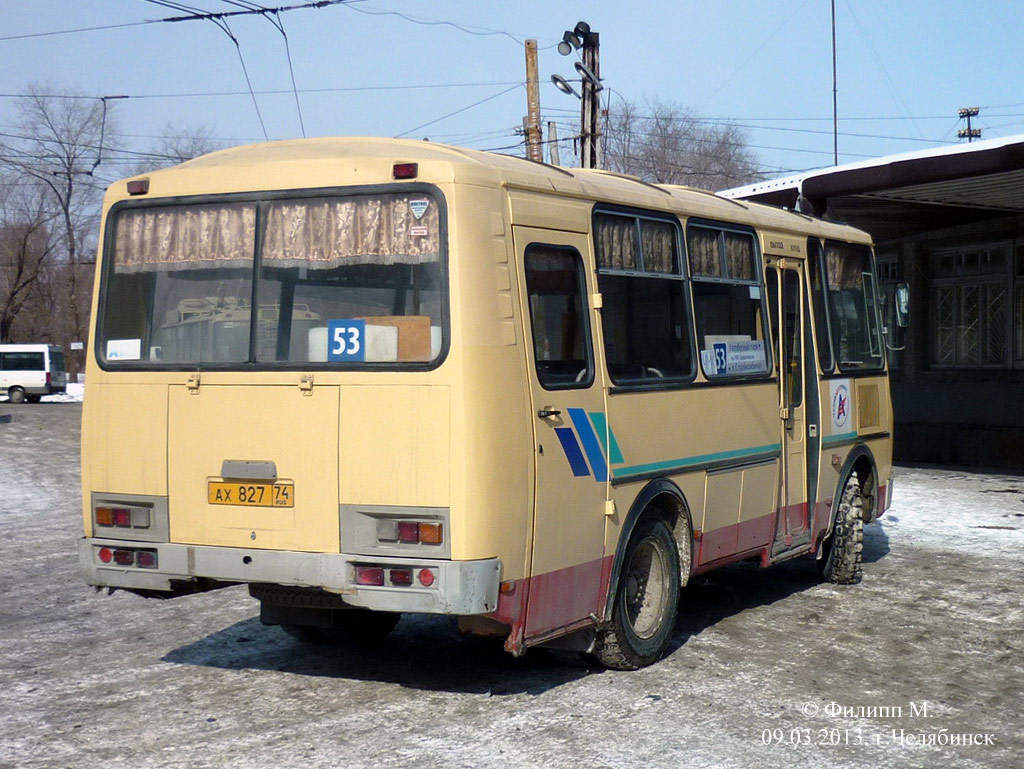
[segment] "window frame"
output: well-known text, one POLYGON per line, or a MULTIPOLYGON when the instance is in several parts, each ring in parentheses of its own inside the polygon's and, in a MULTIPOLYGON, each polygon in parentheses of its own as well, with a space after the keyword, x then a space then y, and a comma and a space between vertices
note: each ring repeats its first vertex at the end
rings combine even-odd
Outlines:
MULTIPOLYGON (((758 232, 754 227, 692 216, 686 221, 687 267, 689 271, 689 233, 692 228, 718 231, 720 240, 728 232, 749 237, 753 245, 754 278, 750 280, 724 277, 699 277, 690 273, 691 293, 698 283, 736 286, 758 286, 760 293, 761 331, 765 349, 766 369, 759 372, 732 374, 709 374, 704 369, 703 359, 698 363, 707 383, 713 385, 741 383, 762 380, 771 380, 775 375, 775 345, 770 322, 764 261, 758 232)), ((693 314, 693 334, 696 342, 697 358, 701 357, 696 312, 696 295, 691 297, 691 310, 693 314)), ((723 248, 720 252, 723 272, 727 266, 723 248)))
POLYGON ((833 367, 832 372, 836 377, 866 376, 877 375, 886 372, 888 362, 886 344, 886 336, 883 332, 882 298, 875 251, 869 244, 823 237, 821 247, 821 262, 822 276, 829 331, 829 342, 831 346, 833 367), (832 290, 828 280, 828 268, 826 258, 830 244, 834 245, 867 249, 874 303, 874 315, 873 322, 877 330, 880 362, 877 366, 860 366, 844 367, 836 349, 836 339, 837 331, 833 315, 832 290))
POLYGON ((927 359, 929 368, 938 371, 1000 371, 1024 367, 1024 350, 1015 350, 1017 330, 1015 326, 1015 316, 1018 287, 1022 286, 1021 275, 1015 274, 1016 251, 1012 240, 982 242, 965 242, 929 249, 926 259, 929 274, 928 295, 927 299, 930 318, 927 345, 927 359), (983 359, 987 336, 997 324, 992 324, 983 293, 991 286, 1001 286, 1005 292, 1005 306, 1003 322, 1003 334, 1007 341, 1000 363, 986 363, 983 359), (959 345, 962 291, 968 287, 978 291, 977 306, 978 340, 979 362, 965 362, 961 359, 959 345), (942 291, 953 291, 953 327, 954 345, 952 362, 938 361, 938 293, 942 291), (1001 272, 986 272, 981 269, 984 255, 1001 248, 1005 250, 1005 264, 1001 272), (970 254, 978 255, 978 269, 968 274, 961 273, 962 257, 970 254), (952 274, 937 275, 936 262, 948 258, 952 274))
MULTIPOLYGON (((279 190, 273 189, 236 193, 209 193, 147 199, 125 199, 112 205, 105 215, 102 251, 102 267, 97 306, 93 355, 101 370, 108 371, 316 371, 377 371, 420 372, 434 370, 443 364, 449 354, 452 334, 451 329, 449 243, 447 200, 438 186, 424 182, 339 186, 279 190), (113 253, 117 217, 122 211, 143 208, 183 207, 213 204, 254 204, 256 211, 253 258, 249 270, 252 292, 251 307, 257 307, 267 206, 286 201, 322 198, 336 198, 403 193, 429 196, 438 207, 440 235, 438 264, 440 289, 441 348, 432 361, 335 362, 287 361, 255 361, 258 333, 259 313, 249 312, 249 360, 238 362, 209 362, 165 363, 140 359, 109 361, 104 354, 106 302, 115 267, 113 253)), ((152 328, 154 307, 149 303, 147 325, 152 328)))
POLYGON ((681 287, 681 315, 688 327, 684 331, 681 341, 687 348, 690 369, 685 375, 661 378, 615 380, 609 367, 605 335, 605 321, 602 308, 600 341, 610 392, 657 391, 682 389, 692 384, 697 377, 698 367, 694 339, 692 299, 689 288, 688 264, 683 225, 677 215, 671 213, 611 204, 598 204, 592 209, 591 220, 592 229, 591 236, 595 269, 595 279, 599 292, 601 275, 643 280, 664 280, 678 283, 681 287), (625 269, 600 266, 601 259, 597 237, 599 216, 615 216, 634 219, 634 233, 640 269, 625 269), (676 263, 674 272, 648 271, 643 268, 643 244, 639 227, 642 219, 671 225, 673 229, 676 263))
POLYGON ((592 388, 596 380, 596 366, 593 339, 593 330, 590 315, 589 291, 587 285, 586 263, 578 249, 573 246, 534 241, 526 246, 523 251, 523 278, 527 301, 525 313, 529 318, 530 338, 533 349, 533 360, 534 374, 539 385, 547 391, 584 390, 592 388), (583 380, 559 384, 548 384, 541 375, 537 353, 533 310, 529 302, 531 295, 527 277, 527 261, 531 252, 541 249, 567 253, 576 261, 578 268, 578 289, 583 323, 582 327, 587 377, 583 380))

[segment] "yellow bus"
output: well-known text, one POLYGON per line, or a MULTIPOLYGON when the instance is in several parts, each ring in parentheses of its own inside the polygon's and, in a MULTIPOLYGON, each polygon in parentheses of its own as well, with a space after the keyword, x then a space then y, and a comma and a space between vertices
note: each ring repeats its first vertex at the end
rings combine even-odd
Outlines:
POLYGON ((104 202, 82 429, 83 537, 79 556, 88 584, 170 597, 241 583, 260 601, 261 620, 309 641, 386 634, 405 612, 455 615, 466 632, 500 636, 513 655, 542 644, 587 651, 608 667, 632 669, 657 661, 672 636, 681 590, 691 576, 738 560, 755 559, 765 566, 796 557, 816 558, 825 578, 843 584, 860 580, 863 527, 887 509, 891 494, 891 408, 872 250, 868 236, 848 227, 690 189, 431 143, 363 138, 281 141, 230 149, 111 186, 104 202))

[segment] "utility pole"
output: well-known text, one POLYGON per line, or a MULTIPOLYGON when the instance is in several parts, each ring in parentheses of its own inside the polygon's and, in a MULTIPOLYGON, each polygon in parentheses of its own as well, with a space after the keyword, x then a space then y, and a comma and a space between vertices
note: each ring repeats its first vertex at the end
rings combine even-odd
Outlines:
POLYGON ((540 103, 538 73, 537 41, 529 38, 525 43, 526 67, 526 81, 528 113, 526 123, 526 137, 527 157, 531 160, 543 162, 540 121, 540 103))
POLYGON ((959 108, 958 114, 961 119, 966 118, 967 124, 967 128, 958 130, 958 138, 967 138, 970 144, 974 138, 981 138, 982 129, 973 129, 971 123, 971 118, 979 115, 980 107, 959 108))
POLYGON ((835 0, 831 0, 832 51, 832 71, 833 89, 832 93, 833 101, 833 127, 834 149, 834 165, 838 165, 838 131, 837 108, 837 68, 836 45, 836 29, 835 0))
POLYGON ((580 20, 572 30, 567 30, 558 46, 559 53, 568 57, 574 50, 581 51, 582 61, 575 62, 574 67, 581 77, 582 95, 577 94, 565 78, 558 75, 552 75, 552 81, 561 92, 578 96, 581 101, 581 124, 580 128, 581 166, 585 168, 601 168, 601 110, 599 92, 604 88, 600 81, 599 34, 592 31, 588 23, 580 20))
POLYGON ((582 154, 582 168, 601 168, 601 145, 600 100, 598 93, 601 89, 600 80, 599 35, 581 22, 576 29, 582 33, 582 70, 577 63, 577 69, 582 77, 581 126, 582 154), (581 30, 582 25, 587 28, 581 30))
POLYGON ((548 142, 549 160, 551 165, 560 166, 560 159, 557 135, 557 124, 553 121, 548 121, 548 142))

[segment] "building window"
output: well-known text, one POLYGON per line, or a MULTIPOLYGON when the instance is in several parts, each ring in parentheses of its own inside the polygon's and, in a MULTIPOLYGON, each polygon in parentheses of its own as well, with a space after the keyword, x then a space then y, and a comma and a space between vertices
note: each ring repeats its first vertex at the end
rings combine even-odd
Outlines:
POLYGON ((1010 329, 1011 295, 1009 244, 990 244, 932 251, 929 258, 932 279, 930 293, 931 326, 930 361, 933 366, 945 368, 1010 368, 1011 345, 1010 329))
POLYGON ((1013 326, 1014 344, 1014 362, 1016 367, 1024 367, 1024 245, 1017 245, 1015 251, 1015 272, 1013 326))
POLYGON ((601 316, 606 359, 610 378, 617 385, 662 386, 692 379, 694 371, 688 308, 679 252, 679 228, 675 221, 625 213, 600 212, 595 215, 594 232, 598 271, 598 284, 603 303, 601 316))

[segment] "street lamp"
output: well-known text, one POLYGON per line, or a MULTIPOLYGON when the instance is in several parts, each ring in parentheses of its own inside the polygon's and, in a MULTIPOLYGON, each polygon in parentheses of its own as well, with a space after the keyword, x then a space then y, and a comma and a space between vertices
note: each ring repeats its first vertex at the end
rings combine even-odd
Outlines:
POLYGON ((562 40, 557 47, 560 54, 567 56, 574 52, 582 50, 582 61, 575 62, 574 66, 581 77, 582 95, 578 94, 564 77, 553 75, 551 80, 562 93, 576 95, 581 101, 581 121, 582 167, 587 168, 600 168, 600 99, 596 96, 602 89, 599 65, 599 34, 592 31, 588 23, 580 20, 573 29, 564 32, 562 40))

